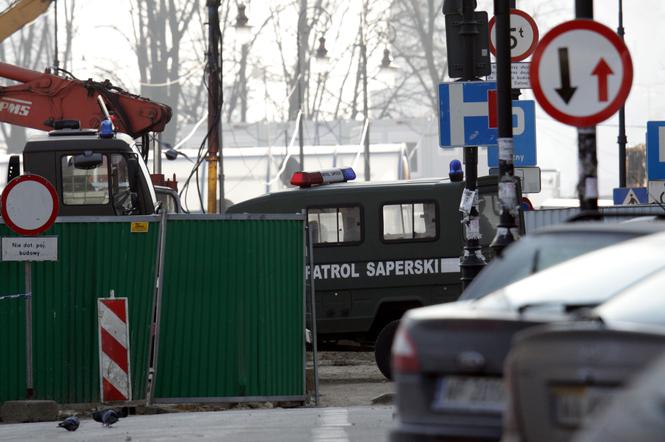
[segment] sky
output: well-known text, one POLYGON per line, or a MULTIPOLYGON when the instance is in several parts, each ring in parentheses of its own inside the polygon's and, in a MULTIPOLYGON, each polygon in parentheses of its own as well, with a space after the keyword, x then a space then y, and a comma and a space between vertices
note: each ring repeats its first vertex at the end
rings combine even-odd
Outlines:
MULTIPOLYGON (((644 142, 646 122, 652 120, 665 120, 665 101, 659 98, 665 91, 665 51, 659 50, 665 38, 665 3, 660 0, 625 0, 623 3, 627 45, 631 53, 634 67, 634 79, 630 95, 626 103, 626 124, 629 147, 644 142)), ((78 0, 77 5, 78 28, 74 45, 73 69, 78 77, 98 76, 94 66, 103 66, 118 73, 127 80, 125 86, 136 91, 138 87, 138 72, 129 42, 121 34, 131 35, 131 21, 129 15, 129 0, 115 0, 111 2, 100 0, 78 0)), ((537 106, 538 165, 543 169, 556 169, 561 171, 561 192, 563 196, 574 196, 577 179, 577 129, 556 122, 537 106)), ((608 196, 618 184, 618 123, 616 115, 597 127, 597 138, 599 189, 601 195, 608 196)), ((542 37, 555 25, 574 18, 574 0, 517 0, 517 7, 535 16, 542 37)), ((595 19, 615 30, 618 23, 618 1, 595 0, 595 19)), ((269 11, 270 0, 262 1, 253 0, 250 4, 250 19, 259 22, 269 11)), ((279 120, 281 112, 273 111, 270 116, 260 103, 254 103, 257 119, 268 116, 279 120)), ((492 0, 478 0, 478 10, 486 10, 492 15, 493 5, 492 0)), ((270 65, 277 62, 273 54, 267 53, 263 63, 270 65)), ((531 91, 525 90, 521 99, 533 99, 531 91)))

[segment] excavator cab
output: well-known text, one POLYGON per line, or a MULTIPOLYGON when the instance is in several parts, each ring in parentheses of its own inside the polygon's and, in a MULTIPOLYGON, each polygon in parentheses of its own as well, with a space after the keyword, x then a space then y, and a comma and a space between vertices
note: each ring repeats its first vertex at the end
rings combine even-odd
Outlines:
POLYGON ((33 138, 27 142, 23 153, 24 171, 42 176, 49 180, 57 190, 60 201, 59 216, 105 216, 144 215, 156 213, 159 206, 147 169, 133 140, 125 134, 114 133, 109 136, 95 130, 64 127, 33 138))

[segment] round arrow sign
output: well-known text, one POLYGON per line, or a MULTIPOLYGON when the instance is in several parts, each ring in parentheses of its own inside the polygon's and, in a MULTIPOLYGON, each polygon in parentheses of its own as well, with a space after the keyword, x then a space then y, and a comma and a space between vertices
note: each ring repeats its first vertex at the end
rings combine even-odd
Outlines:
POLYGON ((55 221, 59 208, 56 190, 48 180, 38 175, 22 175, 9 182, 2 193, 1 200, 1 215, 8 227, 15 232, 22 235, 37 235, 48 229, 55 221))
MULTIPOLYGON (((511 52, 511 61, 516 62, 524 60, 532 54, 536 48, 539 37, 539 33, 537 25, 531 16, 522 10, 512 9, 510 15, 510 26, 511 32, 510 36, 511 52)), ((490 39, 489 44, 491 52, 496 56, 496 40, 495 17, 492 17, 489 22, 489 27, 490 39)))
POLYGON ((624 103, 629 93, 632 82, 633 70, 630 54, 622 40, 610 28, 591 20, 574 20, 562 24, 554 28, 542 39, 535 52, 530 70, 530 77, 533 90, 536 99, 546 112, 563 123, 579 127, 593 126, 612 116, 624 103))

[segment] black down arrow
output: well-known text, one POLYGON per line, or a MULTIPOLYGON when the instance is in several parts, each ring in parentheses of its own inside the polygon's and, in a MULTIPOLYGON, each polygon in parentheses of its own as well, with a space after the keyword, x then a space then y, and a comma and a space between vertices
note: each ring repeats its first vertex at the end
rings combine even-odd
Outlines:
POLYGON ((555 90, 567 105, 569 103, 576 91, 577 87, 572 87, 570 80, 570 73, 568 51, 568 47, 558 49, 560 73, 561 87, 555 90))

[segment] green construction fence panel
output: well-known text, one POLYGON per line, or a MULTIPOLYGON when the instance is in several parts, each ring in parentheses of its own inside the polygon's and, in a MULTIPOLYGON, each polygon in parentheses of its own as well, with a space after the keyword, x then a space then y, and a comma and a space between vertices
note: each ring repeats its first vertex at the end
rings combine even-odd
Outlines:
MULTIPOLYGON (((158 216, 148 219, 148 232, 135 233, 131 232, 131 222, 140 220, 121 218, 60 220, 44 234, 58 236, 58 262, 32 262, 33 324, 33 364, 35 399, 48 399, 63 403, 92 403, 100 401, 97 317, 97 299, 108 297, 111 290, 115 291, 115 297, 128 297, 132 391, 134 400, 145 398, 151 319, 155 280, 155 269, 159 230, 158 216)), ((0 300, 0 333, 3 343, 4 357, 0 359, 0 401, 25 399, 25 328, 24 299, 12 300, 0 300)), ((23 292, 24 263, 0 262, 0 295, 23 292)), ((16 236, 0 223, 0 236, 16 236)))
POLYGON ((155 402, 220 401, 231 398, 238 401, 260 398, 292 398, 304 396, 304 221, 296 216, 285 219, 247 219, 213 218, 190 219, 175 215, 168 221, 159 331, 158 360, 156 371, 155 402))

